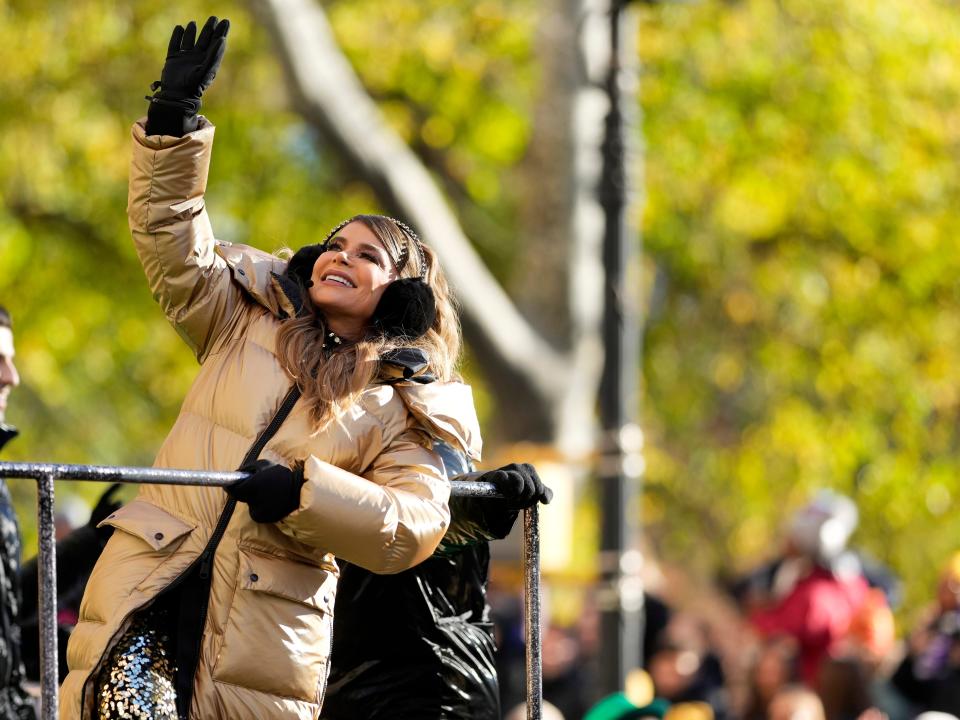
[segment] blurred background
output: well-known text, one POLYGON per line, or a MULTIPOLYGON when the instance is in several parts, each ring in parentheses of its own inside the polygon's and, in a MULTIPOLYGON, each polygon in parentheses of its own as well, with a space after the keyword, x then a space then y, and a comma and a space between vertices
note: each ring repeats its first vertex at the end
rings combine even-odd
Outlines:
MULTIPOLYGON (((277 30, 271 2, 81 1, 0 0, 0 301, 12 314, 22 384, 11 396, 7 420, 21 429, 2 459, 149 466, 196 371, 195 360, 153 303, 128 236, 125 208, 130 123, 145 113, 150 81, 158 79, 171 26, 212 14, 232 19, 228 56, 202 110, 218 127, 207 201, 218 237, 271 250, 317 242, 342 218, 361 211, 409 215, 421 197, 442 192, 455 233, 424 235, 431 244, 469 245, 480 261, 475 282, 459 281, 468 351, 462 371, 474 389, 484 431, 486 467, 514 460, 534 462, 558 496, 543 513, 549 653, 563 673, 596 655, 595 633, 583 621, 595 611, 602 512, 597 481, 604 444, 597 410, 603 355, 602 213, 597 199, 605 105, 602 81, 611 56, 604 4, 566 0, 325 0, 313 3, 334 33, 325 50, 346 59, 378 111, 375 132, 397 137, 431 189, 390 190, 383 170, 334 125, 337 109, 310 104, 309 89, 285 68, 285 59, 310 48, 277 30), (507 292, 502 306, 483 294, 493 284, 507 292)), ((627 294, 637 309, 643 339, 633 342, 635 390, 626 394, 627 476, 638 500, 627 509, 646 587, 676 608, 695 608, 715 649, 738 645, 736 581, 777 556, 791 520, 822 489, 834 489, 854 502, 860 518, 848 543, 898 581, 889 601, 902 639, 927 610, 948 559, 959 546, 960 216, 960 6, 937 0, 747 0, 664 2, 631 4, 626 59, 638 81, 624 83, 629 175, 627 294)), ((493 597, 507 609, 520 583, 519 544, 515 537, 494 548, 493 597)), ((79 525, 103 487, 79 483, 59 485, 58 509, 79 525)), ((29 556, 35 547, 35 489, 30 481, 11 481, 29 556)), ((719 652, 728 676, 746 673, 739 660, 719 652)))

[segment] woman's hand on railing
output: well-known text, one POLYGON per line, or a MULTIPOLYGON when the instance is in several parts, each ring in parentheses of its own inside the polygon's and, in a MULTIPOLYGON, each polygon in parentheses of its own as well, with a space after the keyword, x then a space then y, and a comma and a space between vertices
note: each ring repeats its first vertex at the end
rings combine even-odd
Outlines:
POLYGON ((500 497, 485 499, 466 498, 452 503, 453 518, 448 536, 456 544, 464 544, 465 540, 481 538, 489 540, 506 537, 511 531, 519 512, 540 503, 547 504, 553 498, 552 490, 544 484, 532 465, 512 463, 494 470, 470 474, 461 478, 493 485, 500 497))
POLYGON ((498 469, 486 472, 477 477, 478 481, 489 482, 496 486, 502 497, 502 502, 508 510, 520 510, 525 509, 539 502, 547 505, 553 497, 553 491, 543 483, 532 465, 525 463, 519 464, 513 463, 498 469))
POLYGON ((304 483, 302 470, 292 470, 284 466, 262 459, 239 468, 244 472, 250 472, 250 476, 226 487, 226 491, 231 497, 248 505, 251 518, 258 523, 268 523, 280 521, 299 507, 301 489, 304 483))

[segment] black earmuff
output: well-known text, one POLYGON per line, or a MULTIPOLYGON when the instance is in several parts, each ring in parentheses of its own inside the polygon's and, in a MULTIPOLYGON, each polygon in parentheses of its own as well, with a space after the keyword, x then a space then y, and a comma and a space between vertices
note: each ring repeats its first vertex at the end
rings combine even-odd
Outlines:
POLYGON ((416 340, 427 332, 435 321, 436 311, 434 295, 428 284, 420 278, 403 278, 392 282, 385 290, 373 313, 372 322, 374 328, 380 333, 388 337, 416 340))
POLYGON ((284 275, 298 281, 303 289, 307 289, 313 285, 311 278, 314 265, 319 257, 324 252, 326 244, 314 244, 302 247, 292 256, 288 262, 284 275))

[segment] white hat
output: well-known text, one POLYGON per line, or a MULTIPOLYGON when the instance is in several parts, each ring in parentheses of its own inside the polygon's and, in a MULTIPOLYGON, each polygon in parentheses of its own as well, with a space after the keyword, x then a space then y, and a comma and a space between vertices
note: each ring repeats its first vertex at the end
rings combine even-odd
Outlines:
POLYGON ((850 498, 830 490, 822 490, 817 492, 813 499, 792 517, 789 527, 789 537, 795 548, 803 554, 820 561, 829 561, 838 557, 845 549, 848 541, 857 526, 859 517, 856 505, 850 498))

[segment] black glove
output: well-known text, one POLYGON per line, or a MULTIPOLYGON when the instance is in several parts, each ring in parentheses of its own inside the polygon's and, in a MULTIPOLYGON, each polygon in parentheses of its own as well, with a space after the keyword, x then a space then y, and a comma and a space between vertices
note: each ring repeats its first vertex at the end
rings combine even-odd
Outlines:
POLYGON ((19 435, 19 431, 16 427, 0 422, 0 450, 11 440, 19 435))
POLYGON ((87 525, 94 530, 102 546, 106 544, 112 533, 113 527, 108 525, 98 528, 99 523, 120 508, 123 504, 112 497, 122 488, 122 483, 114 483, 102 494, 92 511, 87 525))
POLYGON ((300 491, 304 482, 302 470, 294 470, 262 459, 241 467, 240 471, 252 473, 249 477, 224 488, 229 495, 239 501, 247 503, 252 519, 259 523, 269 523, 281 520, 298 508, 300 501, 300 491))
POLYGON ((180 136, 197 129, 202 94, 212 84, 224 54, 230 23, 225 19, 221 21, 211 15, 196 38, 196 22, 190 21, 185 28, 179 25, 173 30, 160 80, 153 83, 150 89, 158 92, 146 98, 152 102, 148 110, 147 134, 180 136))
POLYGON ((552 500, 553 492, 549 487, 545 486, 532 465, 513 463, 498 469, 484 473, 477 480, 494 484, 503 496, 501 502, 507 510, 520 510, 530 507, 538 502, 547 504, 552 500))
POLYGON ((520 510, 527 508, 539 502, 546 504, 552 499, 553 491, 543 484, 532 465, 514 463, 494 470, 483 473, 473 479, 494 484, 503 496, 502 498, 477 500, 482 516, 482 524, 486 533, 495 538, 503 538, 509 534, 520 510))

